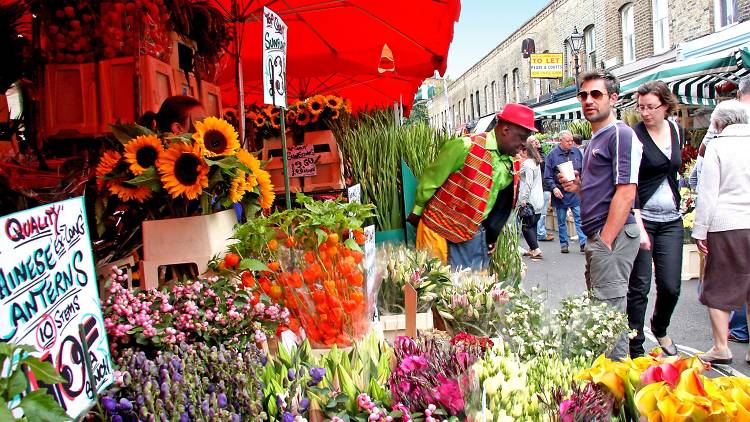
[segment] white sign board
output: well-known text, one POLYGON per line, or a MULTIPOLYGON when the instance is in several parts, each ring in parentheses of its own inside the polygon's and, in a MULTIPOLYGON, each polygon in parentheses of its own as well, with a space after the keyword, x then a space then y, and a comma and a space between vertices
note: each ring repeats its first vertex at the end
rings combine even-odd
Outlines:
POLYGON ((268 8, 264 7, 263 32, 263 46, 264 104, 272 104, 278 107, 286 107, 286 69, 287 37, 288 27, 278 15, 268 8))
POLYGON ((361 205, 361 184, 357 184, 353 186, 352 186, 347 189, 347 194, 348 202, 351 203, 360 203, 361 205))
POLYGON ((83 197, 78 197, 0 217, 0 341, 31 345, 40 351, 36 354, 41 360, 50 362, 68 382, 64 384, 48 386, 30 379, 31 389, 47 389, 74 420, 96 400, 96 395, 113 382, 113 373, 106 332, 104 327, 83 197), (94 379, 90 379, 87 372, 78 325, 83 323, 94 379))
POLYGON ((308 177, 317 175, 316 158, 313 145, 301 145, 297 146, 290 146, 287 150, 287 156, 289 173, 289 177, 308 177))
POLYGON ((366 279, 366 284, 368 293, 368 297, 372 297, 376 276, 376 257, 375 226, 372 225, 364 227, 365 242, 364 247, 364 263, 366 279))

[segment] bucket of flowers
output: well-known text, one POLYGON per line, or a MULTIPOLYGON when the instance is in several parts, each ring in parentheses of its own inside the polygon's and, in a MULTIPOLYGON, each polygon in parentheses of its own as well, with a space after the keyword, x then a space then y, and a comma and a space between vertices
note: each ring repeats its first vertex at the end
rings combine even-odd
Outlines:
POLYGON ((328 348, 335 344, 344 347, 350 346, 354 340, 361 338, 369 331, 377 286, 365 286, 364 256, 359 245, 365 244, 361 223, 372 215, 372 206, 345 202, 340 198, 329 201, 317 201, 298 193, 297 200, 300 207, 253 220, 237 228, 235 236, 238 242, 230 246, 231 253, 238 257, 237 268, 246 285, 258 285, 263 294, 289 309, 292 315, 289 328, 296 330, 301 327, 314 348, 328 348))

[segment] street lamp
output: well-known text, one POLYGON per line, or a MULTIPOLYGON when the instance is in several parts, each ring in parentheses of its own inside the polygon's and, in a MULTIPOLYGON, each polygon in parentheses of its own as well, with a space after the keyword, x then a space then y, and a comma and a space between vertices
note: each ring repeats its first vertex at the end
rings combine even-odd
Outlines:
POLYGON ((576 26, 574 26, 574 30, 568 39, 568 42, 571 48, 571 50, 574 56, 575 74, 576 85, 578 88, 578 77, 580 69, 579 66, 579 53, 582 47, 584 38, 584 34, 579 33, 576 26))

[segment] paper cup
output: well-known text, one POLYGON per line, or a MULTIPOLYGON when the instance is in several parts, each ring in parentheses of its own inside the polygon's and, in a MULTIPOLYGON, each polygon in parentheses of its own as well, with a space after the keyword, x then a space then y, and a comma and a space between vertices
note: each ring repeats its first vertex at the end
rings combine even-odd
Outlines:
POLYGON ((575 180, 575 175, 572 161, 568 161, 557 165, 560 172, 566 181, 571 181, 575 180))

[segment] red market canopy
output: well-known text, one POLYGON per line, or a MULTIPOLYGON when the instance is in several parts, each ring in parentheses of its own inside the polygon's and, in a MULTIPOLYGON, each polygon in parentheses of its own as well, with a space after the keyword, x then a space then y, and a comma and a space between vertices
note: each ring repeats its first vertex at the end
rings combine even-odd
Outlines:
MULTIPOLYGON (((379 1, 365 0, 213 0, 231 22, 237 23, 238 43, 243 72, 245 103, 262 103, 262 15, 264 6, 270 8, 281 17, 288 26, 287 73, 287 97, 302 99, 314 94, 335 94, 349 99, 355 109, 389 106, 401 99, 408 109, 419 84, 437 71, 444 74, 447 63, 447 52, 453 37, 453 27, 459 16, 460 0, 412 0, 406 1, 384 0, 379 1), (377 67, 388 67, 388 60, 382 59, 385 44, 393 56, 392 71, 379 72, 377 67)), ((225 104, 237 104, 236 70, 234 57, 225 57, 219 79, 225 104)))

